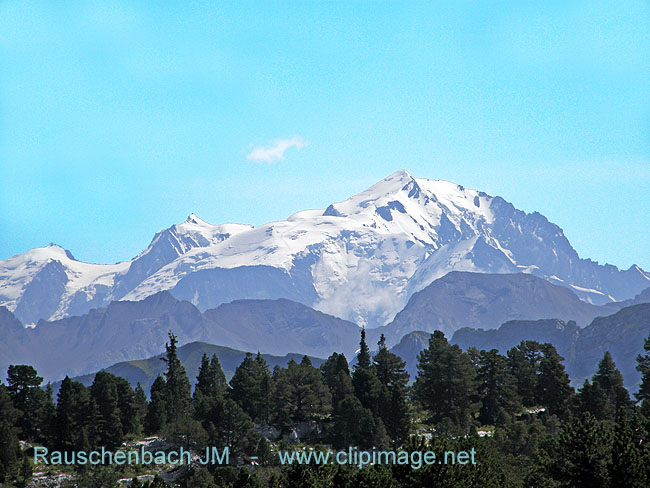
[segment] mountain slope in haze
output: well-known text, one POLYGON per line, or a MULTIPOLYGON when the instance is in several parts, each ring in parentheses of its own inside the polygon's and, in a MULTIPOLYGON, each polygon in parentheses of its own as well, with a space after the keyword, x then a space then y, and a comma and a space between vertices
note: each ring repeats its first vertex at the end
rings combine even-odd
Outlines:
MULTIPOLYGON (((574 385, 579 386, 596 372, 599 362, 606 351, 610 352, 623 376, 626 387, 632 391, 637 390, 640 380, 640 374, 636 369, 636 357, 643 352, 644 341, 650 334, 650 302, 624 308, 609 316, 596 318, 586 327, 581 329, 574 324, 555 319, 550 319, 531 321, 520 320, 507 322, 497 329, 489 330, 466 328, 456 331, 449 341, 466 350, 470 347, 487 350, 496 349, 503 354, 523 340, 533 340, 541 343, 548 342, 554 345, 561 356, 565 358, 564 363, 574 385)), ((408 334, 390 350, 401 355, 406 362, 409 373, 414 377, 417 372, 417 354, 428 345, 429 332, 416 331, 408 334)))
POLYGON ((163 348, 169 331, 174 331, 182 345, 197 340, 242 350, 258 351, 278 355, 297 353, 326 358, 333 351, 343 352, 349 356, 356 349, 359 338, 359 329, 356 325, 287 300, 270 301, 262 300, 239 301, 202 313, 192 303, 176 300, 169 292, 161 292, 138 302, 122 301, 112 302, 107 308, 95 309, 85 315, 65 318, 50 322, 41 321, 33 328, 15 327, 15 318, 9 311, 4 312, 7 322, 0 322, 0 330, 7 332, 0 343, 0 370, 5 370, 9 364, 31 364, 47 379, 58 379, 66 375, 78 375, 94 371, 118 362, 156 355, 163 348))
POLYGON ((585 326, 597 316, 608 315, 617 311, 619 307, 617 303, 598 306, 584 302, 568 288, 556 285, 530 274, 494 274, 463 272, 451 272, 412 296, 404 309, 398 313, 393 321, 386 326, 368 332, 373 339, 381 333, 385 334, 388 344, 396 344, 404 335, 416 330, 428 332, 441 329, 449 338, 457 330, 463 327, 491 329, 511 320, 530 320, 550 318, 558 318, 566 321, 573 320, 580 326, 585 326))
MULTIPOLYGON (((231 379, 236 369, 244 359, 246 352, 221 346, 199 342, 192 342, 178 347, 177 352, 179 358, 185 369, 191 384, 195 385, 203 354, 207 354, 210 358, 215 354, 218 358, 227 380, 231 379)), ((150 388, 157 376, 164 373, 166 365, 161 359, 165 354, 159 354, 150 358, 122 362, 112 365, 103 370, 126 379, 135 387, 140 383, 147 394, 149 394, 150 388)), ((286 367, 290 360, 300 363, 304 355, 291 353, 283 356, 278 356, 267 354, 261 354, 272 371, 275 366, 286 367)), ((71 378, 87 386, 91 385, 94 379, 95 373, 89 374, 71 378)), ((316 357, 309 357, 314 367, 320 367, 324 360, 316 357)), ((52 386, 58 390, 59 381, 52 386)))
POLYGON ((413 294, 453 270, 489 273, 530 273, 571 289, 583 299, 598 304, 629 299, 650 285, 650 275, 635 265, 624 271, 609 265, 603 266, 577 255, 560 228, 538 213, 526 214, 504 200, 450 182, 411 177, 406 171, 398 171, 357 195, 323 209, 298 212, 286 219, 254 227, 235 224, 211 225, 191 214, 187 221, 157 233, 149 247, 131 261, 112 265, 99 265, 76 262, 70 253, 56 246, 36 249, 0 262, 0 302, 25 323, 34 323, 40 318, 54 319, 81 313, 117 300, 139 300, 165 290, 203 311, 237 299, 268 299, 287 298, 368 327, 388 324, 413 294))

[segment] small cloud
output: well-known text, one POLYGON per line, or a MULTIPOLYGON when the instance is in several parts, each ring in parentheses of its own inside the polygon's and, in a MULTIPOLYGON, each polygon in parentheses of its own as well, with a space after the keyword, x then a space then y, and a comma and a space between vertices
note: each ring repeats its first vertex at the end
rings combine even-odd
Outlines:
POLYGON ((299 150, 308 145, 308 142, 298 136, 287 139, 279 139, 265 146, 254 147, 246 156, 247 160, 260 163, 274 163, 285 159, 284 155, 287 150, 293 147, 299 150))

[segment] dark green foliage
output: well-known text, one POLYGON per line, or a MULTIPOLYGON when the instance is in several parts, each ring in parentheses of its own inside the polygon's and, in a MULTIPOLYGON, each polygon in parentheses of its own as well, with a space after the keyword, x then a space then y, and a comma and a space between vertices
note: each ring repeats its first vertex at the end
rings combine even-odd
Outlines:
POLYGON ((539 476, 545 476, 550 480, 554 480, 559 486, 593 488, 609 486, 612 480, 609 468, 612 460, 612 444, 614 435, 612 422, 606 421, 599 421, 592 415, 587 413, 569 423, 565 424, 558 439, 548 442, 544 447, 540 457, 541 470, 535 473, 539 476))
POLYGON ((379 403, 379 416, 384 424, 389 437, 395 445, 400 445, 407 437, 410 427, 410 413, 407 400, 409 375, 407 371, 405 362, 398 356, 387 349, 383 333, 378 343, 379 348, 377 354, 372 358, 376 375, 382 386, 381 397, 379 403))
POLYGON ((642 374, 641 383, 638 391, 635 395, 637 401, 641 403, 642 408, 646 417, 650 418, 650 335, 644 340, 644 353, 638 355, 636 359, 637 363, 636 369, 642 374))
POLYGON ((88 390, 81 383, 72 381, 68 376, 63 381, 58 393, 54 433, 55 437, 54 442, 56 448, 63 451, 70 450, 86 450, 90 447, 90 443, 93 436, 94 426, 92 422, 95 409, 88 390))
POLYGON ((541 352, 541 345, 534 341, 522 341, 520 344, 514 347, 507 352, 508 364, 510 370, 515 378, 517 392, 524 406, 533 406, 537 404, 537 376, 542 355, 541 352))
POLYGON ((14 426, 19 420, 21 412, 14 408, 6 387, 0 383, 0 484, 14 477, 18 470, 20 455, 20 451, 16 429, 14 426))
POLYGON ((121 444, 123 432, 120 417, 120 411, 118 407, 118 397, 117 386, 115 376, 106 372, 101 371, 96 374, 95 379, 90 389, 90 395, 95 408, 94 429, 94 445, 104 446, 108 449, 113 449, 121 444))
POLYGON ((115 377, 115 382, 117 390, 118 400, 118 409, 120 413, 120 419, 122 426, 123 435, 137 433, 139 426, 139 408, 136 402, 135 394, 130 384, 126 379, 119 377, 115 377))
POLYGON ((215 480, 211 473, 205 468, 199 468, 201 469, 192 470, 184 481, 183 486, 186 488, 216 488, 215 480))
POLYGON ((151 399, 148 405, 146 415, 144 421, 144 428, 145 434, 150 435, 157 433, 163 428, 167 420, 167 413, 166 400, 167 398, 165 381, 160 375, 154 382, 151 387, 150 395, 151 399))
POLYGON ((245 468, 240 468, 238 475, 238 477, 233 485, 232 484, 233 488, 262 488, 262 485, 258 478, 256 474, 250 472, 245 468))
POLYGON ((331 396, 328 389, 323 382, 319 370, 313 367, 308 357, 306 355, 299 364, 292 360, 288 364, 286 369, 276 369, 273 377, 275 385, 273 398, 274 408, 274 418, 279 425, 286 426, 299 422, 323 419, 331 410, 331 396))
POLYGON ((502 424, 522 407, 517 392, 516 379, 508 367, 506 358, 500 355, 496 349, 488 351, 480 351, 478 358, 477 372, 478 388, 481 404, 479 415, 479 421, 483 424, 502 424))
POLYGON ((620 410, 616 420, 612 451, 611 477, 618 485, 628 488, 641 488, 650 486, 650 447, 647 442, 649 432, 639 412, 627 408, 620 410))
POLYGON ((178 420, 187 415, 189 410, 191 397, 191 386, 185 370, 180 361, 177 355, 177 337, 171 332, 169 332, 169 342, 166 346, 166 357, 161 359, 167 364, 167 370, 165 373, 165 380, 167 421, 172 422, 178 420))
POLYGON ((354 389, 354 393, 364 408, 370 410, 375 415, 379 415, 379 404, 382 393, 382 386, 376 374, 365 338, 365 329, 361 329, 361 333, 360 348, 352 376, 352 384, 354 389))
POLYGON ((598 382, 592 384, 586 379, 584 385, 579 389, 574 402, 573 411, 579 414, 589 413, 594 416, 597 420, 613 420, 616 414, 616 410, 615 406, 610 400, 598 382))
POLYGON ((414 385, 414 393, 417 400, 428 412, 430 420, 434 423, 449 422, 453 425, 463 428, 468 428, 478 407, 476 399, 476 373, 469 357, 456 345, 450 345, 441 331, 436 331, 430 336, 428 348, 423 350, 418 357, 418 375, 414 385))
POLYGON ((39 376, 33 367, 26 365, 10 365, 7 372, 7 390, 15 407, 22 413, 17 424, 21 438, 25 440, 37 440, 44 441, 46 437, 48 415, 51 411, 51 401, 44 390, 40 388, 43 378, 39 376))
POLYGON ((354 393, 347 361, 343 354, 333 353, 321 367, 321 373, 323 381, 330 391, 333 410, 333 414, 336 415, 338 411, 338 407, 340 403, 345 397, 354 393))
POLYGON ((140 383, 138 382, 134 392, 134 405, 136 420, 136 428, 138 432, 143 429, 148 403, 146 395, 140 383))
POLYGON ((210 397, 224 394, 227 386, 226 378, 219 361, 216 355, 213 355, 211 361, 206 354, 203 354, 194 394, 195 398, 197 394, 210 397))
POLYGON ((342 448, 349 446, 357 446, 363 449, 374 447, 383 447, 387 445, 388 441, 385 428, 381 419, 376 418, 370 410, 364 407, 356 396, 352 395, 348 395, 339 404, 338 411, 334 418, 334 443, 337 447, 342 448))
POLYGON ((539 372, 537 377, 536 390, 536 395, 537 403, 546 407, 551 414, 562 415, 566 413, 567 403, 574 393, 574 389, 570 385, 570 381, 568 376, 562 363, 563 359, 551 344, 546 343, 541 346, 542 357, 539 362, 539 372))
POLYGON ((248 352, 245 358, 235 372, 230 382, 229 394, 231 399, 235 401, 254 421, 262 423, 268 422, 270 410, 269 407, 271 388, 271 374, 266 362, 259 353, 255 358, 248 352))
POLYGON ((603 359, 599 362, 598 369, 592 379, 593 384, 600 386, 605 395, 616 412, 623 408, 630 408, 632 404, 629 394, 623 384, 623 378, 620 372, 617 368, 609 352, 605 352, 603 359))

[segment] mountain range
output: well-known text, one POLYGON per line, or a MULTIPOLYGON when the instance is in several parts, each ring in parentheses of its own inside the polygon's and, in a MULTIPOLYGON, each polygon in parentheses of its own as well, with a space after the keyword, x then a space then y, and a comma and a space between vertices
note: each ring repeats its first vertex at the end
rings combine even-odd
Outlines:
POLYGON ((416 178, 400 170, 357 195, 323 209, 300 211, 283 220, 256 226, 237 224, 210 225, 193 214, 184 222, 158 232, 146 249, 130 261, 107 265, 78 262, 69 251, 55 245, 34 249, 0 262, 0 303, 25 324, 35 324, 41 319, 53 321, 83 314, 116 301, 139 301, 165 290, 177 299, 189 302, 202 312, 239 299, 288 299, 369 328, 388 325, 414 294, 453 270, 486 273, 527 273, 570 289, 584 301, 597 305, 628 300, 650 286, 650 274, 635 265, 626 270, 580 258, 559 227, 537 212, 527 214, 501 198, 445 181, 416 178))
MULTIPOLYGON (((531 340, 541 343, 548 342, 555 346, 559 354, 565 358, 564 364, 573 384, 577 387, 596 372, 599 362, 606 351, 610 352, 623 376, 626 387, 632 391, 637 389, 642 375, 636 370, 636 356, 643 353, 644 340, 650 335, 650 303, 642 303, 637 305, 628 306, 609 316, 595 318, 587 327, 579 328, 573 320, 568 322, 557 319, 525 320, 515 320, 507 322, 496 329, 486 330, 467 327, 458 330, 449 338, 450 342, 458 345, 464 350, 473 347, 486 350, 496 349, 503 354, 523 340, 531 340)), ((406 335, 391 350, 403 358, 412 377, 417 374, 417 357, 420 351, 428 346, 430 332, 414 331, 406 335)))
MULTIPOLYGON (((26 327, 6 308, 0 306, 0 332, 4 335, 0 347, 0 370, 5 370, 9 364, 22 363, 33 364, 46 379, 59 379, 66 375, 78 375, 92 372, 118 362, 139 359, 161 353, 169 330, 178 336, 180 344, 199 341, 236 349, 282 356, 291 353, 326 358, 334 351, 343 353, 351 360, 358 348, 360 331, 357 325, 286 299, 266 300, 237 300, 203 312, 187 301, 179 301, 165 290, 140 301, 116 301, 83 315, 50 321, 40 320, 34 328, 26 327)), ((451 272, 414 295, 391 323, 383 327, 367 330, 368 344, 374 347, 381 333, 385 335, 389 346, 397 344, 404 335, 417 330, 429 332, 440 328, 449 336, 463 327, 494 329, 504 322, 514 320, 533 320, 550 317, 585 325, 598 315, 609 315, 617 311, 620 305, 644 300, 647 293, 640 294, 634 300, 597 306, 580 300, 572 291, 529 274, 484 274, 465 272, 451 272)))
POLYGON ((294 353, 326 358, 333 351, 343 352, 350 358, 358 346, 359 328, 355 324, 316 311, 299 303, 286 300, 245 300, 228 303, 202 313, 192 303, 177 300, 168 292, 160 292, 141 301, 115 301, 104 308, 94 309, 87 314, 65 318, 49 322, 41 320, 34 328, 26 328, 4 307, 0 307, 0 333, 4 334, 0 347, 0 371, 6 371, 9 364, 29 364, 35 367, 46 380, 57 380, 66 375, 81 375, 107 367, 114 363, 144 358, 159 354, 168 340, 167 333, 172 330, 177 336, 180 344, 200 341, 245 351, 260 352, 279 356, 294 353))

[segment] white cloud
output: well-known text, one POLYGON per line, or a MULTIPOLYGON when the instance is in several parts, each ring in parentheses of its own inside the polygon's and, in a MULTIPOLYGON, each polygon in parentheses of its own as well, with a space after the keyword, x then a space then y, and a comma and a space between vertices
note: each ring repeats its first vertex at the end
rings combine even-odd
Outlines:
POLYGON ((279 139, 267 145, 255 147, 246 156, 247 160, 260 163, 274 163, 285 159, 285 152, 289 149, 293 147, 299 150, 308 145, 308 142, 298 136, 287 139, 279 139))

